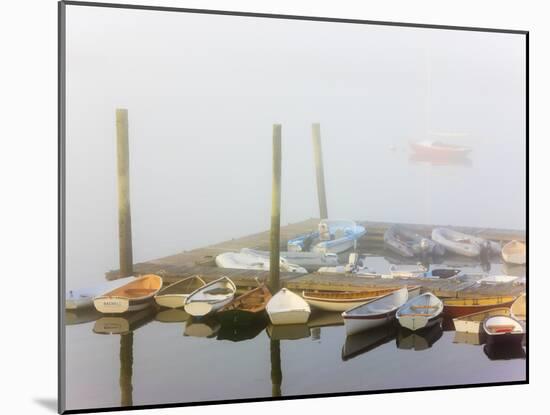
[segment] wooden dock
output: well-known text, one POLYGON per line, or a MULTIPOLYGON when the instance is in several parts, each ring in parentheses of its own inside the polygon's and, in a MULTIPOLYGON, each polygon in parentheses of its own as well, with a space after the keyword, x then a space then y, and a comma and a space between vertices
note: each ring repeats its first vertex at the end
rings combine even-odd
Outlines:
MULTIPOLYGON (((139 275, 150 273, 161 275, 166 284, 173 282, 185 277, 200 274, 207 282, 223 276, 229 276, 241 290, 256 286, 258 282, 268 282, 270 272, 264 271, 216 268, 214 261, 216 256, 224 252, 236 252, 243 248, 269 250, 269 230, 212 245, 141 263, 134 264, 134 274, 139 275)), ((412 285, 417 284, 441 297, 464 297, 484 295, 501 295, 518 294, 523 291, 524 287, 511 284, 500 284, 496 286, 482 286, 470 280, 418 280, 375 277, 363 277, 352 275, 311 273, 303 274, 281 272, 280 277, 281 285, 296 291, 307 290, 360 290, 366 287, 412 285)), ((367 235, 359 240, 358 251, 364 251, 381 246, 383 241, 383 233, 392 224, 380 222, 359 222, 367 228, 367 235)), ((512 230, 451 227, 456 229, 488 239, 505 242, 513 239, 525 241, 525 232, 512 230)), ((300 222, 281 226, 281 247, 286 246, 287 240, 299 235, 316 229, 319 219, 313 218, 300 222)), ((428 235, 434 226, 424 225, 412 225, 406 224, 421 234, 428 235)), ((106 273, 107 280, 119 278, 119 270, 106 273)))

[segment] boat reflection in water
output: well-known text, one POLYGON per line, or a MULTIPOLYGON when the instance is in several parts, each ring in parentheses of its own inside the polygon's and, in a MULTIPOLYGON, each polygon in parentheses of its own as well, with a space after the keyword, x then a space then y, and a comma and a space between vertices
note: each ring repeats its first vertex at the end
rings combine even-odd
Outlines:
POLYGON ((115 334, 122 335, 130 333, 147 324, 153 320, 156 311, 155 308, 151 306, 138 311, 115 315, 109 315, 101 314, 104 316, 96 320, 93 329, 94 333, 99 334, 115 334))
POLYGON ((451 166, 472 167, 473 164, 471 159, 465 155, 461 155, 442 157, 433 156, 422 154, 414 153, 409 156, 409 162, 415 164, 428 164, 435 167, 440 166, 451 166))
POLYGON ((502 270, 504 274, 511 276, 524 277, 526 274, 526 266, 524 265, 508 264, 510 263, 503 262, 502 266, 502 270))
POLYGON ((391 341, 396 337, 397 331, 397 327, 393 324, 387 324, 382 326, 360 332, 346 337, 342 350, 341 359, 345 361, 368 352, 378 347, 391 341))
POLYGON ((526 353, 523 347, 519 344, 515 345, 508 345, 508 347, 500 347, 503 345, 486 345, 482 348, 484 352, 490 360, 501 360, 522 359, 526 359, 526 353))
POLYGON ((307 338, 311 335, 309 327, 305 324, 279 325, 275 325, 269 324, 266 329, 266 331, 271 340, 295 340, 307 338))
POLYGON ((344 324, 343 318, 340 312, 335 312, 325 311, 314 309, 306 325, 310 328, 312 340, 320 340, 321 336, 321 327, 331 327, 340 326, 344 324))
POLYGON ((182 309, 170 309, 162 308, 157 312, 155 316, 155 320, 164 323, 179 323, 186 322, 190 315, 182 309))
POLYGON ((485 343, 485 334, 482 332, 474 333, 470 332, 463 332, 457 331, 454 336, 453 343, 459 344, 480 345, 485 343))
POLYGON ((420 351, 431 348, 434 343, 441 338, 443 333, 442 324, 442 318, 440 321, 428 328, 415 331, 414 332, 404 328, 400 328, 397 333, 396 342, 397 348, 402 349, 420 351))
POLYGON ((247 325, 226 323, 222 321, 221 326, 217 334, 217 340, 227 340, 236 342, 254 339, 256 337, 265 329, 268 321, 267 317, 259 318, 254 320, 253 324, 247 325))
POLYGON ((213 317, 199 318, 190 317, 185 324, 184 336, 189 337, 211 338, 215 337, 219 330, 221 326, 218 320, 213 317))
POLYGON ((93 307, 89 307, 84 309, 65 310, 65 325, 74 325, 83 324, 95 321, 100 318, 103 314, 99 312, 93 307))

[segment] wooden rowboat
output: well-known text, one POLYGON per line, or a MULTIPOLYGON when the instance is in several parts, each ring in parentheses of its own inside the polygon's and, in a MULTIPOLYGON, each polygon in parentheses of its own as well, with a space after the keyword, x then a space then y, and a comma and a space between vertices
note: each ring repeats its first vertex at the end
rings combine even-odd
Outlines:
POLYGON ((155 297, 157 304, 163 307, 170 308, 180 308, 184 307, 187 297, 193 292, 206 284, 199 276, 192 276, 173 283, 162 289, 159 292, 155 297))
POLYGON ((510 314, 510 309, 507 307, 498 307, 500 308, 495 308, 470 314, 455 318, 453 320, 454 327, 456 332, 461 332, 478 334, 478 333, 482 332, 482 324, 485 319, 492 316, 496 316, 500 315, 509 316, 510 314))
POLYGON ((309 305, 325 311, 331 311, 342 312, 375 299, 391 293, 401 288, 398 285, 393 287, 385 288, 378 288, 364 289, 360 291, 303 291, 302 296, 307 302, 309 305))
POLYGON ((279 292, 272 297, 267 304, 266 309, 272 324, 276 325, 305 324, 307 321, 311 312, 309 304, 298 295, 283 287, 279 292))
POLYGON ((492 297, 464 298, 451 298, 443 300, 445 317, 455 318, 472 314, 488 310, 495 308, 510 307, 515 300, 515 296, 496 296, 492 297))
POLYGON ((130 276, 131 277, 121 278, 116 280, 103 282, 103 283, 96 286, 72 290, 67 291, 65 299, 65 308, 68 310, 78 310, 92 307, 94 298, 102 295, 117 288, 121 287, 136 279, 130 276))
POLYGON ((483 323, 483 329, 487 337, 487 345, 492 346, 503 345, 514 346, 519 346, 523 340, 525 331, 520 322, 512 317, 508 316, 493 316, 486 319, 483 323))
POLYGON ((526 320, 526 316, 527 312, 526 307, 526 296, 527 295, 523 294, 517 298, 512 305, 510 309, 510 313, 512 317, 520 321, 521 322, 525 322, 526 320))
POLYGON ((218 311, 218 317, 223 323, 242 324, 248 324, 257 317, 264 315, 265 309, 268 302, 272 297, 268 288, 263 284, 258 287, 248 291, 233 300, 218 311))
POLYGON ((420 295, 410 300, 396 311, 396 317, 400 325, 403 327, 413 331, 429 327, 441 321, 440 317, 443 311, 443 304, 441 300, 431 293, 429 292, 420 295))
POLYGON ((502 249, 502 257, 505 262, 511 264, 522 265, 526 263, 526 246, 524 243, 514 240, 504 245, 502 249))
POLYGON ((197 317, 203 317, 220 309, 232 301, 236 291, 236 286, 228 277, 222 277, 199 288, 190 294, 186 299, 184 307, 186 312, 192 316, 197 317))
POLYGON ((124 313, 130 311, 135 311, 143 309, 147 307, 152 303, 154 295, 158 293, 162 285, 162 278, 154 274, 148 274, 134 280, 121 287, 109 292, 94 299, 94 305, 97 310, 103 313, 124 313))

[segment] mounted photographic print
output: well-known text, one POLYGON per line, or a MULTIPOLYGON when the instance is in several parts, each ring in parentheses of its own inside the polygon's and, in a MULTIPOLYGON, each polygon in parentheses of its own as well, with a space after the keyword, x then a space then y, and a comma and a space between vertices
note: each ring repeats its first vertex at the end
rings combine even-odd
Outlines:
POLYGON ((313 17, 60 1, 59 5, 60 300, 60 413, 176 406, 527 383, 527 210, 528 32, 313 17))

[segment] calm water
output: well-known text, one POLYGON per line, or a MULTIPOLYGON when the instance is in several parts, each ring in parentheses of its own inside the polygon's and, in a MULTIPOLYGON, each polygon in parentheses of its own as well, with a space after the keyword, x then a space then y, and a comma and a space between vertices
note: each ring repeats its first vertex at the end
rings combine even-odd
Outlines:
MULTIPOLYGON (((339 314, 315 311, 306 325, 273 327, 264 320, 245 328, 223 325, 214 318, 200 321, 189 319, 184 311, 151 308, 121 317, 105 317, 93 311, 78 314, 66 313, 67 321, 81 324, 67 325, 67 408, 103 407, 201 401, 355 391, 525 380, 526 371, 525 349, 509 350, 487 349, 478 338, 456 335, 451 322, 447 321, 421 334, 389 326, 355 335, 347 338, 339 314), (121 331, 127 334, 102 334, 121 331)), ((369 265, 382 271, 389 265, 388 258, 369 257, 369 265)), ((480 265, 462 259, 464 269, 480 271, 480 265)), ((498 263, 491 263, 489 272, 497 274, 507 270, 498 263)), ((521 268, 514 273, 521 275, 525 270, 521 268)))

